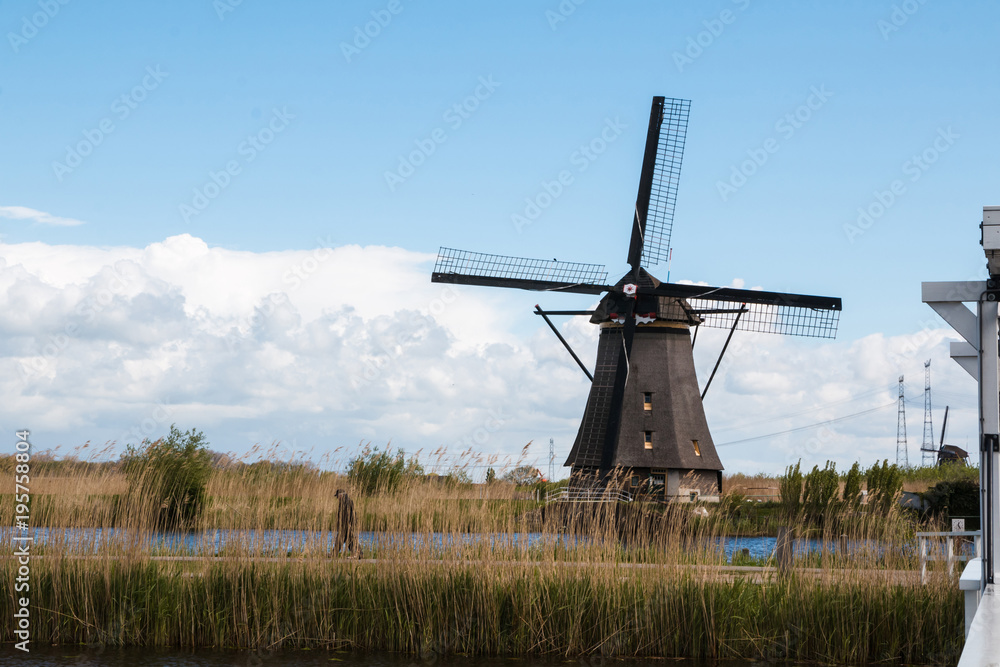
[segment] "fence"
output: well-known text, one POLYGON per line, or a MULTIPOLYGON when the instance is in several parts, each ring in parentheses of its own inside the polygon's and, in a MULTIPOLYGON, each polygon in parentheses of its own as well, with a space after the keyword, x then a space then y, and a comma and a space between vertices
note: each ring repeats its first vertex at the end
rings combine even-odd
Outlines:
POLYGON ((545 498, 546 503, 557 502, 582 502, 595 503, 618 502, 632 502, 632 496, 623 490, 603 489, 575 489, 563 488, 557 492, 549 494, 545 498))
POLYGON ((979 558, 982 552, 981 531, 958 531, 954 532, 917 532, 921 577, 921 582, 926 584, 928 563, 932 561, 946 561, 949 576, 953 573, 955 562, 966 562, 973 558, 979 558), (967 543, 970 537, 972 537, 974 554, 969 555, 960 551, 956 552, 955 541, 961 539, 961 543, 967 543))

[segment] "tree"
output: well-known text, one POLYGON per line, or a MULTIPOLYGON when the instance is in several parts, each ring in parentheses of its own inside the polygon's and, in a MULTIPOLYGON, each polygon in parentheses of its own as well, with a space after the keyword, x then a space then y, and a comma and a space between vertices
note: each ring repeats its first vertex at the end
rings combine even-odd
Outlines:
POLYGON ((485 480, 487 484, 493 484, 496 480, 496 475, 495 470, 491 467, 489 467, 486 473, 486 480, 485 480))
POLYGON ((514 484, 518 486, 530 486, 541 480, 541 476, 537 468, 529 465, 523 465, 509 471, 502 476, 503 480, 514 484))
POLYGON ((212 456, 204 435, 194 429, 182 433, 175 425, 171 425, 168 437, 151 442, 145 439, 139 446, 129 446, 119 461, 129 483, 130 496, 152 502, 156 506, 154 521, 157 528, 171 530, 190 528, 200 516, 206 503, 206 487, 212 468, 212 456))

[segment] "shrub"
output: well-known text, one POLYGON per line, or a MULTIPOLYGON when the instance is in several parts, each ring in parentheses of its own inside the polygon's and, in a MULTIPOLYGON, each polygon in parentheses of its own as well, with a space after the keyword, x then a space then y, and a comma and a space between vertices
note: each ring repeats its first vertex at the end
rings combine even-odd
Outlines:
POLYGON ((145 440, 138 446, 128 446, 126 453, 121 457, 121 466, 129 482, 130 495, 141 498, 154 506, 154 520, 156 528, 171 530, 191 527, 201 514, 206 503, 206 486, 211 473, 211 456, 203 434, 193 429, 183 433, 172 424, 167 438, 154 441, 145 440))
POLYGON ((752 505, 745 495, 737 491, 733 491, 722 497, 719 508, 724 515, 731 519, 739 519, 752 505))
POLYGON ((473 481, 466 469, 459 467, 453 467, 446 473, 445 478, 446 483, 452 486, 463 485, 469 485, 473 483, 473 481))
POLYGON ((903 479, 902 470, 895 464, 889 464, 886 458, 880 466, 877 462, 867 471, 866 477, 869 496, 869 506, 878 511, 888 511, 895 503, 902 489, 903 479))
POLYGON ((808 517, 814 521, 821 522, 825 514, 835 506, 839 488, 839 479, 833 462, 827 461, 822 470, 815 466, 805 478, 805 488, 803 502, 808 517))
POLYGON ((855 462, 846 476, 843 494, 843 499, 850 508, 856 508, 860 505, 861 497, 861 483, 862 477, 859 463, 855 462))
POLYGON ((934 515, 944 515, 960 517, 978 517, 980 512, 980 487, 978 483, 968 480, 960 480, 956 481, 942 481, 926 491, 923 495, 928 504, 928 512, 934 515))
POLYGON ((782 476, 779 482, 779 488, 780 500, 784 508, 789 515, 794 514, 798 512, 800 505, 800 499, 802 491, 803 479, 800 467, 801 460, 793 466, 788 466, 784 476, 782 476))
POLYGON ((387 450, 366 447, 360 454, 349 462, 348 477, 356 491, 369 495, 380 493, 394 494, 405 478, 422 476, 424 471, 414 456, 407 460, 402 450, 392 454, 387 450))

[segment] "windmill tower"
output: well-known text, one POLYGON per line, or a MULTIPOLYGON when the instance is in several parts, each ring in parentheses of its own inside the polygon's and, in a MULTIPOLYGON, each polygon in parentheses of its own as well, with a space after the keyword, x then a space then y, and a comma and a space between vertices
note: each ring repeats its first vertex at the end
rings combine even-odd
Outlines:
POLYGON ((536 311, 569 348, 547 315, 587 315, 600 329, 596 365, 593 375, 570 348, 569 352, 593 382, 578 433, 565 465, 572 466, 571 483, 578 486, 605 485, 614 475, 633 488, 670 499, 720 493, 722 467, 709 430, 694 369, 692 332, 702 326, 735 330, 830 338, 835 336, 842 302, 836 298, 660 282, 644 268, 667 260, 690 104, 687 100, 654 97, 652 106, 627 252, 628 272, 610 286, 604 266, 512 257, 441 248, 431 279, 435 282, 603 295, 595 311, 536 311))
POLYGON ((897 428, 896 464, 901 467, 908 467, 908 455, 905 414, 904 376, 899 376, 898 395, 897 428))
POLYGON ((926 360, 925 365, 924 414, 923 435, 921 447, 922 458, 921 463, 922 466, 934 466, 937 462, 937 450, 934 444, 934 437, 932 421, 931 387, 930 372, 931 360, 926 360))

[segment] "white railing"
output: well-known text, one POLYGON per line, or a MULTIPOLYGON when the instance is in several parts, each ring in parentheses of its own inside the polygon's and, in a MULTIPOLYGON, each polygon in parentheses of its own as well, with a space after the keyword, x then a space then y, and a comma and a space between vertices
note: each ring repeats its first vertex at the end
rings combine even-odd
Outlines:
POLYGON ((632 502, 632 496, 625 491, 608 489, 573 489, 563 488, 557 492, 546 495, 546 503, 557 502, 589 502, 593 503, 612 502, 632 502))
POLYGON ((981 531, 958 531, 954 532, 917 532, 921 577, 921 583, 927 583, 927 569, 929 561, 946 561, 949 576, 953 573, 955 562, 966 562, 974 558, 979 558, 982 552, 981 531), (973 538, 974 552, 972 556, 955 551, 955 540, 963 537, 962 542, 966 542, 969 537, 973 538))

